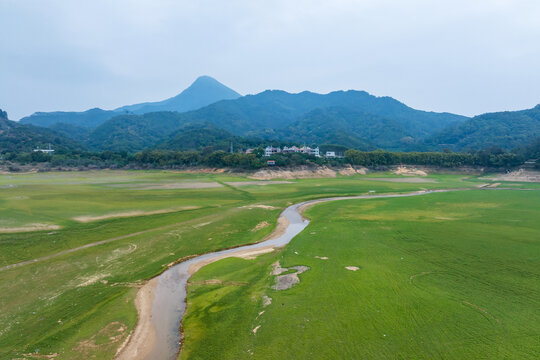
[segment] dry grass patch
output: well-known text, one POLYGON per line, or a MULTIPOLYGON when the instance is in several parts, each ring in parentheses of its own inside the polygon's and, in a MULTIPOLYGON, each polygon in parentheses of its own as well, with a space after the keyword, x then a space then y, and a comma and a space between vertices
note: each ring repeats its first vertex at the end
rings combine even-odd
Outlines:
POLYGON ((187 206, 183 207, 164 209, 149 211, 143 211, 137 210, 124 212, 112 213, 101 215, 94 216, 92 215, 88 215, 73 217, 72 219, 79 222, 84 223, 115 218, 126 218, 140 216, 144 216, 162 214, 180 211, 187 210, 191 210, 198 209, 198 206, 187 206))
POLYGON ((0 233, 12 233, 27 232, 40 231, 53 230, 57 230, 61 228, 59 225, 52 224, 38 223, 33 223, 31 224, 27 224, 23 226, 11 227, 0 227, 0 233))

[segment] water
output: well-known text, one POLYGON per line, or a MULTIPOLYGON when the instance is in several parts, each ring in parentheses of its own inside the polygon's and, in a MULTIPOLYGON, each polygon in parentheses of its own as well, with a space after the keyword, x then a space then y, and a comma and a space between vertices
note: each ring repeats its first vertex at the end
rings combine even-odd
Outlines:
POLYGON ((188 269, 192 264, 229 254, 270 246, 279 247, 286 245, 310 223, 304 219, 298 210, 302 205, 321 202, 350 199, 365 199, 412 196, 427 194, 433 192, 449 191, 447 190, 436 190, 434 191, 425 191, 406 194, 335 197, 308 201, 292 205, 285 209, 282 214, 289 222, 284 234, 274 239, 270 239, 256 244, 205 254, 175 265, 160 275, 154 294, 154 301, 152 307, 152 321, 156 336, 154 346, 147 358, 154 360, 173 360, 177 358, 181 337, 179 330, 186 306, 186 285, 190 276, 188 269))

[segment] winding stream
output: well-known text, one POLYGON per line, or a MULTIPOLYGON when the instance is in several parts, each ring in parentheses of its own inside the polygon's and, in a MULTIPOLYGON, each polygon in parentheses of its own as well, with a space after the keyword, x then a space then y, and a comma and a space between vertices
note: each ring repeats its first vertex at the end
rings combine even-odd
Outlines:
POLYGON ((436 192, 445 192, 454 190, 430 190, 403 194, 369 195, 325 198, 307 201, 289 206, 279 215, 288 220, 288 226, 282 235, 256 244, 205 254, 188 260, 172 267, 158 276, 158 282, 154 292, 154 299, 152 304, 151 321, 156 335, 149 353, 141 358, 156 360, 173 360, 177 358, 180 346, 181 336, 179 329, 185 311, 186 289, 188 279, 191 275, 189 271, 190 266, 195 264, 234 256, 240 252, 267 247, 281 247, 287 244, 308 225, 309 221, 304 219, 300 212, 302 206, 322 202, 351 199, 369 199, 382 198, 405 197, 423 195, 436 192))

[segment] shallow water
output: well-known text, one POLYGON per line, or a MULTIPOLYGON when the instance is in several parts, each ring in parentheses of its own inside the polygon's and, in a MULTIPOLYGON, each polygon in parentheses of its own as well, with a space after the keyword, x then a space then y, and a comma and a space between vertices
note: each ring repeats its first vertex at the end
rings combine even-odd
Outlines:
POLYGON ((205 254, 175 265, 160 275, 158 279, 158 284, 154 292, 155 297, 152 307, 152 322, 155 329, 156 339, 152 350, 146 359, 159 360, 173 360, 177 358, 181 336, 179 330, 181 321, 185 311, 186 288, 187 282, 190 276, 188 272, 190 265, 201 261, 215 258, 224 255, 269 246, 281 247, 287 244, 309 224, 298 211, 299 207, 306 204, 338 200, 355 199, 365 199, 412 196, 427 194, 433 192, 440 192, 445 190, 428 191, 405 194, 338 197, 327 198, 308 201, 292 205, 285 209, 281 214, 290 222, 284 234, 274 239, 267 240, 256 244, 205 254))

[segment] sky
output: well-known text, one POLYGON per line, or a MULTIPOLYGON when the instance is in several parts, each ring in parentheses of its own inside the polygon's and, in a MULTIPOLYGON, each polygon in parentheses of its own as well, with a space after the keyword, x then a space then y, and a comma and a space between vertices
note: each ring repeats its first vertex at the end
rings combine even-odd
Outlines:
POLYGON ((325 93, 336 90, 364 90, 378 96, 391 96, 417 109, 473 115, 487 112, 531 108, 540 102, 540 0, 355 0, 203 0, 0 0, 0 105, 14 121, 37 111, 80 111, 95 107, 110 109, 139 102, 161 100, 178 94, 201 75, 209 75, 242 94, 253 94, 269 89, 280 89, 292 92, 311 91, 325 93))

